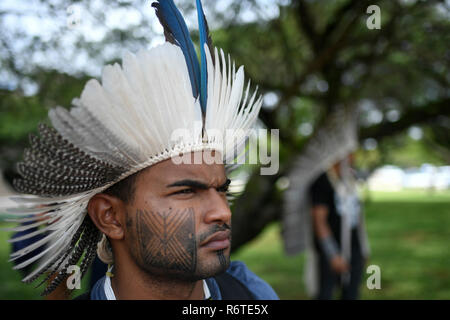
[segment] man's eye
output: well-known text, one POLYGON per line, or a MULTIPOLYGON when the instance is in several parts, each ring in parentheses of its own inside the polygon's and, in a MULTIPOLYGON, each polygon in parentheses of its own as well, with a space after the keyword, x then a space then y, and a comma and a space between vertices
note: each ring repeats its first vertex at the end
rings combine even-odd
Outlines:
POLYGON ((172 194, 187 194, 194 193, 194 190, 190 188, 186 189, 183 189, 172 194))

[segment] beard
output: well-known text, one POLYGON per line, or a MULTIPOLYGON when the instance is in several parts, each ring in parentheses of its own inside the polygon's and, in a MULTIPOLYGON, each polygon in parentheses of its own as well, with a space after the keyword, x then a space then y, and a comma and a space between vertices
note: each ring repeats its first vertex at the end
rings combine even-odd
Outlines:
POLYGON ((137 216, 141 217, 142 221, 136 223, 136 232, 132 236, 131 255, 137 266, 147 274, 153 277, 192 282, 208 278, 226 271, 230 263, 230 248, 218 250, 206 250, 200 246, 203 241, 215 233, 220 231, 231 230, 230 226, 226 224, 221 225, 215 224, 203 232, 196 235, 192 209, 192 211, 183 212, 179 215, 168 215, 162 216, 160 223, 163 227, 158 229, 152 226, 155 226, 154 218, 151 222, 146 215, 142 213, 137 216))

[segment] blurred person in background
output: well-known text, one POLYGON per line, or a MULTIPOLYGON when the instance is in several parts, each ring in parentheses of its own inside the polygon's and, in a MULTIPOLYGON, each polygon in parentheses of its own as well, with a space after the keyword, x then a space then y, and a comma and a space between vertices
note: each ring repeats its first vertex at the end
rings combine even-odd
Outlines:
POLYGON ((312 223, 314 238, 313 250, 315 251, 315 278, 317 289, 316 299, 332 299, 336 288, 341 288, 341 299, 359 299, 359 288, 366 259, 368 258, 369 250, 362 206, 358 196, 354 172, 351 166, 353 162, 353 153, 341 161, 336 162, 333 166, 319 176, 311 185, 309 190, 311 203, 312 223))

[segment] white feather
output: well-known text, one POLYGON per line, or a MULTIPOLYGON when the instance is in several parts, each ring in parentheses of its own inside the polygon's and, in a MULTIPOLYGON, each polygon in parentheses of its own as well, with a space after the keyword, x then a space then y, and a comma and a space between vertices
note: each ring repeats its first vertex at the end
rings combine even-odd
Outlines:
MULTIPOLYGON (((31 224, 8 229, 12 231, 24 231, 42 225, 46 226, 32 233, 9 241, 20 241, 45 232, 49 233, 42 239, 12 254, 11 262, 42 246, 47 246, 40 254, 17 265, 16 270, 40 259, 39 267, 23 280, 30 279, 49 264, 57 256, 65 251, 86 214, 87 205, 92 196, 134 173, 158 162, 186 152, 208 149, 220 150, 218 136, 212 135, 202 142, 202 131, 195 127, 204 122, 199 100, 193 97, 189 75, 184 57, 180 47, 167 43, 149 50, 141 50, 136 54, 126 53, 123 58, 123 67, 117 64, 103 68, 101 83, 95 79, 87 82, 80 98, 72 100, 74 107, 69 111, 59 107, 48 112, 54 127, 66 140, 96 159, 125 170, 115 181, 89 191, 58 197, 19 196, 11 198, 15 201, 14 205, 0 201, 0 206, 10 208, 9 212, 13 217, 8 221, 21 222, 31 222, 31 224), (191 142, 170 140, 175 129, 187 129, 193 138, 191 142)), ((256 98, 256 92, 249 98, 250 83, 248 82, 243 101, 244 77, 243 67, 236 69, 228 54, 228 62, 222 50, 214 49, 216 66, 212 65, 211 54, 206 50, 208 81, 207 109, 204 121, 205 132, 211 129, 218 130, 227 141, 222 142, 224 146, 235 144, 240 150, 244 150, 248 131, 254 125, 262 100, 256 98), (243 131, 229 137, 224 133, 229 129, 242 129, 243 131)), ((222 153, 224 160, 232 157, 222 153)))

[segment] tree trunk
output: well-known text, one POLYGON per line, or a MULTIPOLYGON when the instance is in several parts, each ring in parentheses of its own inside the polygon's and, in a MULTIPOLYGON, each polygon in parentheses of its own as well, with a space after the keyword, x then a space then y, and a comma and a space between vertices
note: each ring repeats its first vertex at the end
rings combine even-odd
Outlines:
POLYGON ((259 169, 252 174, 248 182, 244 193, 234 201, 232 212, 232 220, 233 224, 232 233, 232 245, 231 250, 234 251, 260 234, 261 231, 271 222, 279 220, 282 208, 282 199, 281 194, 276 188, 275 183, 279 176, 278 175, 264 176, 259 174, 259 169))

